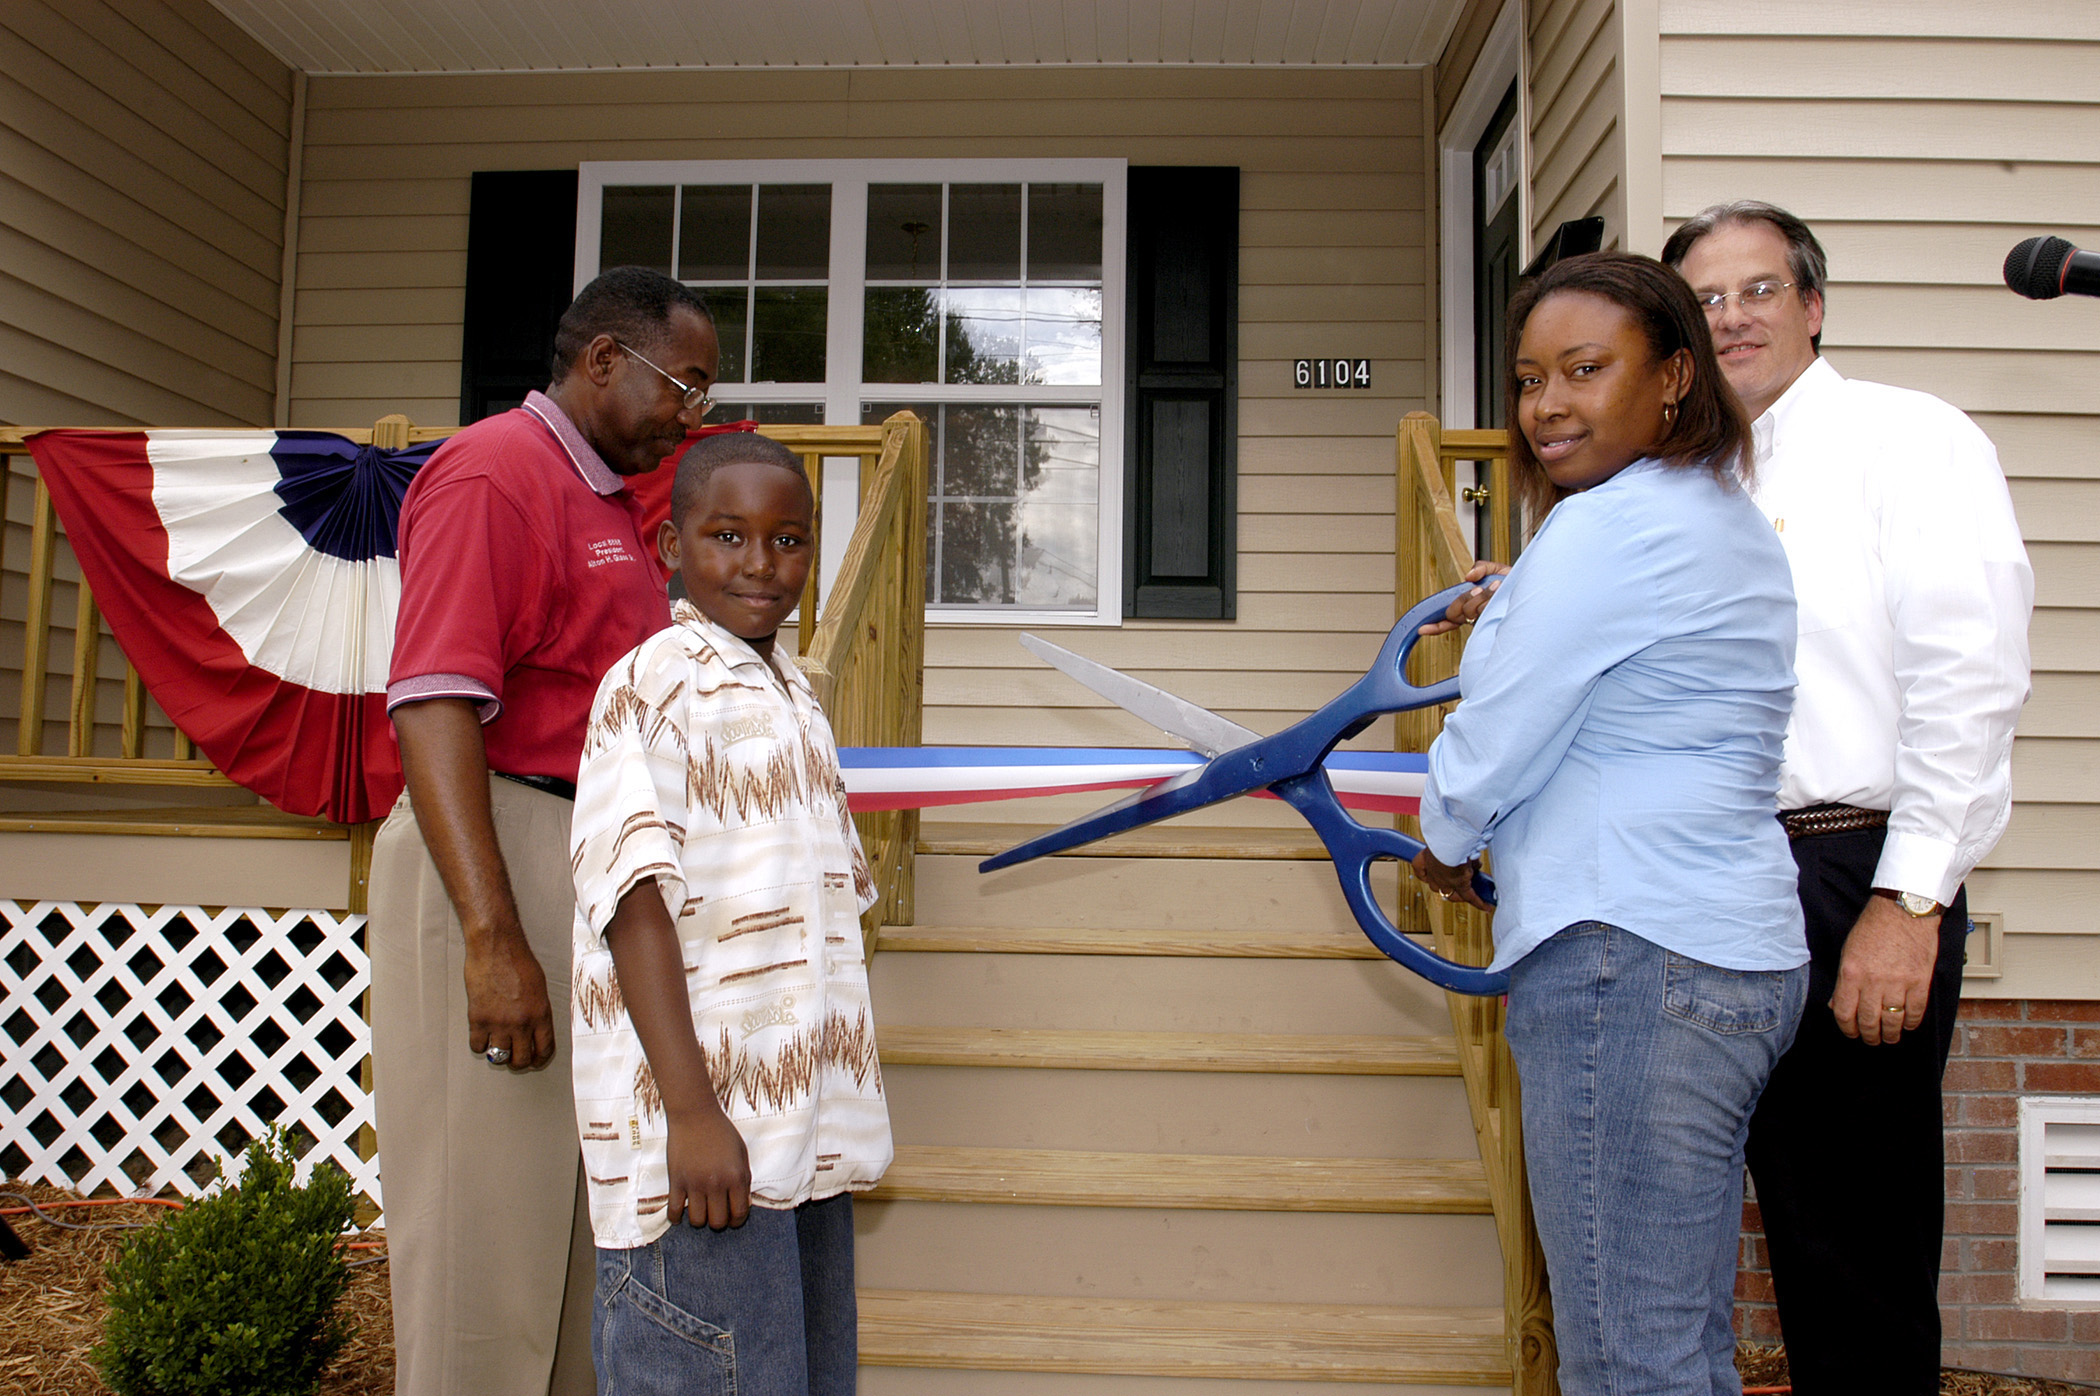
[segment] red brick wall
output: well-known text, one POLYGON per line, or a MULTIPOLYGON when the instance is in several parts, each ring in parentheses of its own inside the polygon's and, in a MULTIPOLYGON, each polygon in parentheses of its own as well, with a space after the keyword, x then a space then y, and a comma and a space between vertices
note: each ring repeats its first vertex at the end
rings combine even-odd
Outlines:
MULTIPOLYGON (((1946 1171, 1946 1238, 1942 1262, 1943 1354, 1948 1365, 2067 1379, 2100 1380, 2100 1312, 2021 1307, 2016 1303, 2017 1203, 2017 1099, 2022 1095, 2100 1094, 2100 1002, 1971 999, 1964 1001, 1945 1079, 1946 1171)), ((1760 1219, 1754 1201, 1746 1205, 1736 1312, 1737 1333, 1748 1341, 1777 1342, 1779 1330, 1760 1219)))

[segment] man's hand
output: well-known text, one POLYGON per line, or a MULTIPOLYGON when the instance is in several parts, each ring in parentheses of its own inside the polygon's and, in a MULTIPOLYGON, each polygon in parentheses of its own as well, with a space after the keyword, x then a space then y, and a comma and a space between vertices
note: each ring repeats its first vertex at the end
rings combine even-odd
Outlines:
POLYGON ((514 1071, 530 1070, 552 1061, 554 1050, 554 1029, 544 973, 520 929, 514 925, 507 931, 468 935, 465 972, 470 1050, 481 1054, 491 1047, 508 1048, 512 1055, 507 1065, 514 1071))
POLYGON ((509 1069, 522 1072, 548 1063, 554 1051, 553 1023, 544 974, 524 935, 494 827, 485 747, 476 707, 464 699, 435 699, 401 705, 393 713, 406 781, 419 829, 464 931, 469 1048, 478 1055, 491 1047, 510 1050, 509 1069))
POLYGON ((1894 900, 1878 895, 1870 896, 1844 946, 1837 983, 1830 1004, 1839 1030, 1870 1045, 1894 1044, 1904 1032, 1916 1030, 1924 1020, 1938 948, 1940 915, 1912 918, 1894 900))
POLYGON ((667 1150, 669 1192, 666 1215, 674 1224, 682 1214, 690 1226, 705 1225, 714 1230, 743 1226, 750 1211, 750 1173, 746 1146, 739 1132, 711 1097, 701 1107, 669 1116, 667 1150))
POLYGON ((1477 864, 1472 862, 1459 866, 1444 864, 1426 846, 1414 858, 1412 866, 1417 876, 1446 901, 1466 903, 1483 910, 1490 910, 1489 906, 1473 888, 1472 879, 1477 870, 1477 864))
MULTIPOLYGON (((1452 632, 1475 622, 1490 600, 1495 587, 1476 585, 1473 589, 1448 606, 1445 620, 1430 622, 1419 627, 1418 633, 1425 637, 1452 632)), ((1489 561, 1476 562, 1466 575, 1465 581, 1477 583, 1506 574, 1511 568, 1506 564, 1489 561)))

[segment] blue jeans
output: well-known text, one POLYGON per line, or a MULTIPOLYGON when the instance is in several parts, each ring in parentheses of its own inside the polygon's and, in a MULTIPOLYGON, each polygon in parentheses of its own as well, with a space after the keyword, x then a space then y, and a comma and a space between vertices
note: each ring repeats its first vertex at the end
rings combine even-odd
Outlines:
POLYGON ((1568 1396, 1739 1396, 1731 1325, 1749 1119, 1775 1063, 1791 1042, 1805 1003, 1808 967, 1781 972, 1734 972, 1676 954, 1610 924, 1582 921, 1560 931, 1512 967, 1505 1033, 1518 1067, 1530 1191, 1550 1278, 1562 1391, 1568 1396))
POLYGON ((842 1194, 787 1211, 752 1207, 745 1226, 717 1232, 676 1222, 656 1242, 626 1250, 599 1249, 592 1344, 599 1396, 853 1396, 858 1368, 851 1194, 842 1194))

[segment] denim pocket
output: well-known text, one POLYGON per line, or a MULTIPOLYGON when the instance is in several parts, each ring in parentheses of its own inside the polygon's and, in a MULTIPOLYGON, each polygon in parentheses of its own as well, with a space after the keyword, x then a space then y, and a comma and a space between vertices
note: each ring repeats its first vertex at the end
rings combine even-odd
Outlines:
POLYGON ((631 1270, 610 1293, 601 1292, 599 1372, 602 1396, 736 1396, 737 1380, 733 1333, 681 1309, 643 1283, 639 1273, 631 1270))
POLYGON ((1768 1033, 1779 1027, 1786 1015, 1787 977, 1783 972, 1741 971, 1714 966, 1674 952, 1665 951, 1664 1011, 1672 1016, 1717 1033, 1728 1034, 1768 1033))

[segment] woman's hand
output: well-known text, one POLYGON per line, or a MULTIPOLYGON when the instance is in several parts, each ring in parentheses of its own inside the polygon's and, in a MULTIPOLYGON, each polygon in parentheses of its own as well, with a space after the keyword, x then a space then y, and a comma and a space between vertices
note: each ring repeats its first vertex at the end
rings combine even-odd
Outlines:
MULTIPOLYGON (((1489 601, 1497 584, 1478 585, 1448 606, 1445 619, 1422 625, 1417 633, 1425 637, 1448 633, 1475 622, 1489 601)), ((1492 577, 1500 577, 1510 570, 1509 565, 1490 561, 1480 561, 1467 572, 1466 581, 1480 583, 1492 577)))
POLYGON ((1425 846, 1412 861, 1413 870, 1421 880, 1448 902, 1463 902, 1483 910, 1492 910, 1473 888, 1472 879, 1478 871, 1477 860, 1456 867, 1443 863, 1425 846))

